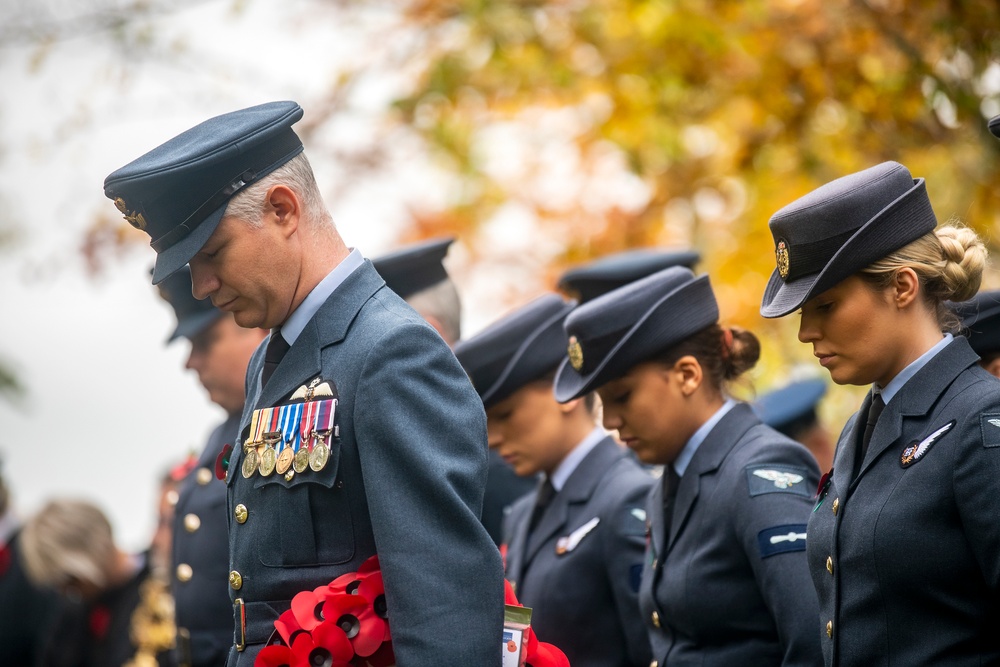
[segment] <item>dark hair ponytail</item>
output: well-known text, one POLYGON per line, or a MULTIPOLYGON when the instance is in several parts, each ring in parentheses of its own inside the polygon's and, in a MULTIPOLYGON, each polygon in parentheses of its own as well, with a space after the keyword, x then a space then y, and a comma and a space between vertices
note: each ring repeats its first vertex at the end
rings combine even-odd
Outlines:
POLYGON ((756 336, 748 330, 738 327, 722 327, 717 324, 713 324, 657 355, 655 360, 668 365, 672 365, 683 356, 694 356, 702 367, 706 377, 710 378, 714 386, 721 389, 728 381, 734 380, 755 366, 760 356, 760 343, 756 336))

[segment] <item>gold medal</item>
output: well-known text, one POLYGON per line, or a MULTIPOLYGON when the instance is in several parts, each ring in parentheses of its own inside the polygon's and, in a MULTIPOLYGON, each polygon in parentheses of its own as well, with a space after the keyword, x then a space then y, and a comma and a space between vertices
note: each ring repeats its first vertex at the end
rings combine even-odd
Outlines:
POLYGON ((262 476, 266 477, 274 472, 276 464, 276 455, 273 447, 269 443, 264 450, 260 457, 259 470, 262 476))
POLYGON ((294 459, 294 452, 290 445, 281 450, 277 457, 275 468, 276 472, 281 475, 284 475, 290 468, 294 459))
POLYGON ((244 460, 242 464, 242 473, 243 477, 249 479, 255 472, 258 466, 258 456, 255 449, 249 448, 244 453, 244 460))
POLYGON ((329 458, 329 448, 323 439, 319 442, 315 444, 309 458, 309 467, 314 471, 319 472, 324 468, 329 458))
POLYGON ((304 443, 303 443, 293 457, 293 470, 297 473, 303 473, 309 466, 310 455, 308 450, 304 443))

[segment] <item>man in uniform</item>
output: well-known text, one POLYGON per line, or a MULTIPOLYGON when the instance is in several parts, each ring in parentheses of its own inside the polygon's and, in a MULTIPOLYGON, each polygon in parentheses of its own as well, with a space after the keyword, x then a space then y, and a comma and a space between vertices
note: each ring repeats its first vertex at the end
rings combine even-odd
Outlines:
MULTIPOLYGON (((454 347, 461 337, 461 303, 457 289, 443 265, 443 261, 454 238, 431 240, 411 245, 373 260, 374 267, 386 282, 387 286, 400 296, 438 332, 449 346, 454 347)), ((504 513, 516 500, 533 490, 535 483, 532 478, 520 477, 503 460, 494 448, 489 449, 489 464, 481 520, 496 545, 502 542, 502 524, 504 513)))
POLYGON ((228 573, 228 544, 226 501, 226 486, 215 477, 215 461, 226 444, 232 445, 238 432, 245 396, 244 381, 250 357, 266 335, 264 330, 239 327, 231 315, 214 307, 208 299, 194 299, 189 268, 185 266, 160 283, 160 294, 173 308, 178 322, 167 343, 186 337, 191 346, 185 367, 196 372, 210 399, 226 411, 227 419, 212 431, 193 471, 180 482, 173 521, 171 589, 176 608, 178 662, 181 666, 204 667, 224 665, 233 639, 230 602, 226 585, 228 573))
POLYGON ((252 358, 247 375, 247 403, 226 477, 230 518, 230 587, 234 605, 235 639, 228 664, 239 667, 251 665, 294 595, 326 585, 378 553, 396 664, 499 666, 504 607, 500 554, 479 521, 487 464, 485 416, 480 400, 456 359, 439 335, 392 291, 358 250, 349 249, 334 225, 292 126, 304 114, 295 102, 274 102, 215 117, 185 132, 108 176, 104 190, 131 224, 147 232, 157 253, 154 275, 156 284, 190 262, 194 294, 233 314, 238 325, 272 329, 268 342, 252 358))

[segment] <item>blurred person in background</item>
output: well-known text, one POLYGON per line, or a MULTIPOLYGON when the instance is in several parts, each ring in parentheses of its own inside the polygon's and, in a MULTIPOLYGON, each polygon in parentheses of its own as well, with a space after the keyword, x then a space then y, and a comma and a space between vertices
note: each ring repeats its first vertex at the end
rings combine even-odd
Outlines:
POLYGON ((962 331, 972 348, 980 357, 979 365, 996 377, 1000 377, 1000 289, 990 291, 982 291, 970 300, 951 305, 962 321, 962 331))
POLYGON ((109 520, 98 507, 86 501, 56 498, 48 502, 25 524, 22 534, 23 559, 26 571, 35 584, 56 591, 62 597, 52 623, 45 630, 47 639, 37 664, 43 667, 112 667, 157 665, 168 667, 172 665, 173 630, 172 605, 166 584, 153 578, 148 554, 129 554, 116 545, 109 520))
POLYGON ((36 664, 46 629, 56 601, 56 596, 52 591, 36 586, 26 575, 22 561, 21 525, 15 513, 11 497, 0 465, 0 665, 7 667, 29 667, 36 664))
MULTIPOLYGON (((407 246, 373 260, 374 267, 386 282, 387 286, 399 295, 438 332, 449 346, 454 347, 461 337, 461 301, 456 287, 442 263, 454 239, 445 238, 431 240, 407 246)), ((487 480, 484 496, 481 521, 496 544, 500 546, 502 539, 501 523, 505 512, 517 499, 535 489, 535 480, 518 476, 494 449, 490 449, 487 480)))
POLYGON ((229 553, 226 485, 216 477, 216 463, 225 445, 232 445, 238 436, 239 422, 245 399, 245 376, 250 357, 266 335, 266 330, 239 327, 231 315, 214 307, 208 299, 198 300, 192 294, 190 270, 185 266, 159 284, 160 296, 172 306, 177 324, 166 342, 186 339, 191 345, 185 368, 195 371, 209 398, 226 412, 227 418, 213 430, 189 473, 181 478, 176 489, 172 525, 173 542, 169 567, 171 587, 176 607, 177 641, 177 660, 181 667, 207 667, 224 665, 233 640, 232 607, 228 591, 229 553))
POLYGON ((802 444, 812 453, 818 464, 820 471, 825 472, 832 468, 835 448, 835 442, 819 419, 818 405, 826 393, 827 383, 818 377, 792 382, 774 389, 758 398, 752 405, 763 422, 781 433, 802 444))

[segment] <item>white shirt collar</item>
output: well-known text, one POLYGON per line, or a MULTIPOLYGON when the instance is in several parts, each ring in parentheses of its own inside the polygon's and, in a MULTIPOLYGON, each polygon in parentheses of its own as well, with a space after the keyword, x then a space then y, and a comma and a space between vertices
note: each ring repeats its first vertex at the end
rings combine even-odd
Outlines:
POLYGON ((880 388, 877 383, 873 383, 873 394, 881 393, 884 403, 888 404, 891 400, 905 384, 912 377, 953 340, 953 334, 946 333, 940 341, 896 375, 884 388, 880 388))
POLYGON ((734 399, 729 398, 725 402, 702 426, 698 428, 685 445, 676 459, 673 464, 675 471, 682 477, 698 448, 705 439, 709 433, 717 424, 737 403, 734 399))

